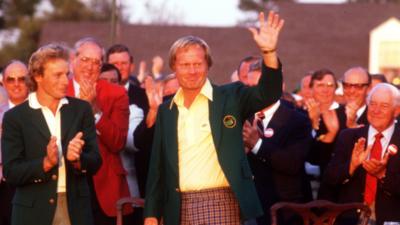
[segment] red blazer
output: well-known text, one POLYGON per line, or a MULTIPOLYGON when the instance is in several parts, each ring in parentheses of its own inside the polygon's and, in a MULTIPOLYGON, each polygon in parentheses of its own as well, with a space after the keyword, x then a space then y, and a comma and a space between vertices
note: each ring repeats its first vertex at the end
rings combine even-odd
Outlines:
MULTIPOLYGON (((93 177, 93 181, 96 194, 99 204, 106 215, 116 217, 116 203, 118 199, 130 196, 128 186, 126 179, 126 172, 123 168, 119 153, 124 148, 126 141, 129 123, 129 101, 126 91, 123 87, 108 83, 107 81, 99 80, 96 87, 97 99, 97 103, 102 113, 100 120, 96 124, 97 139, 103 163, 99 170, 93 177)), ((72 80, 70 80, 67 92, 68 96, 75 97, 75 94, 72 80)), ((129 206, 122 211, 126 214, 133 212, 132 208, 129 206)))

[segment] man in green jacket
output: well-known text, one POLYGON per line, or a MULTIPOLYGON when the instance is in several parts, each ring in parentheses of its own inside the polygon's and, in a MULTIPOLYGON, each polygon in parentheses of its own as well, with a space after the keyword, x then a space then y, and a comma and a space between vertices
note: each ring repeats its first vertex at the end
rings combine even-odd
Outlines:
POLYGON ((253 87, 247 87, 240 83, 235 83, 223 86, 213 86, 207 78, 208 71, 212 64, 209 47, 206 42, 197 37, 189 36, 181 38, 174 43, 170 50, 170 65, 178 80, 180 88, 173 98, 159 107, 155 130, 151 160, 146 191, 145 218, 145 225, 157 225, 162 218, 165 225, 176 224, 224 224, 228 225, 241 224, 244 220, 262 215, 262 209, 254 186, 252 173, 249 167, 243 147, 242 132, 243 121, 251 115, 278 100, 281 95, 282 77, 280 64, 278 60, 276 51, 279 34, 284 22, 276 13, 270 12, 266 22, 263 13, 259 14, 260 29, 250 28, 251 33, 262 54, 264 63, 261 78, 258 85, 253 87))

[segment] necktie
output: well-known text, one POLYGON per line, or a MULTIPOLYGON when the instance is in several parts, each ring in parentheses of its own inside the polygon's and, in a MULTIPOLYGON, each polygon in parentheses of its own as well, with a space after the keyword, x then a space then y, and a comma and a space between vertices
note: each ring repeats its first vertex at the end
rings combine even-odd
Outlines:
POLYGON ((261 137, 264 135, 264 129, 263 122, 262 122, 265 117, 264 113, 262 112, 257 112, 255 115, 256 124, 261 137))
MULTIPOLYGON (((375 200, 376 191, 377 187, 377 178, 367 173, 366 178, 364 201, 369 205, 371 205, 375 200)), ((374 159, 381 160, 382 146, 380 141, 383 136, 382 133, 379 133, 375 135, 375 140, 372 147, 370 155, 370 159, 374 159)))

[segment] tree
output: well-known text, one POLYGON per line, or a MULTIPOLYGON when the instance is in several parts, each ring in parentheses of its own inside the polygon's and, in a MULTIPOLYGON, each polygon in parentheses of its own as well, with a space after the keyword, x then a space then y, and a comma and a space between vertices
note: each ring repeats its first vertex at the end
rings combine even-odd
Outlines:
MULTIPOLYGON (((268 0, 240 0, 239 5, 239 9, 245 11, 256 11, 254 12, 264 11, 269 9, 273 9, 275 6, 274 1, 268 0)), ((294 2, 294 0, 281 0, 278 2, 294 2)))
POLYGON ((93 0, 82 2, 78 0, 49 0, 52 10, 46 13, 41 17, 36 16, 37 8, 41 0, 0 0, 3 16, 0 20, 0 31, 4 29, 17 28, 20 30, 20 35, 15 44, 5 44, 0 51, 0 65, 4 65, 12 59, 18 59, 27 62, 30 56, 38 47, 39 39, 41 28, 44 22, 54 20, 60 20, 73 21, 88 20, 105 21, 111 19, 111 2, 107 0, 93 0))
POLYGON ((379 3, 383 4, 388 3, 394 3, 399 4, 400 2, 400 0, 348 0, 349 3, 379 3))

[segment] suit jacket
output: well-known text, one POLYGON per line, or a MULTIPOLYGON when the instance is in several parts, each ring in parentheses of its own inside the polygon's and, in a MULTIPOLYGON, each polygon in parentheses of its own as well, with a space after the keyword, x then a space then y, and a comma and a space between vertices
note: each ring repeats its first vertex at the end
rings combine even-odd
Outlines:
POLYGON ((129 84, 128 88, 129 104, 134 104, 136 105, 143 110, 145 116, 147 114, 149 110, 149 104, 148 99, 146 94, 145 89, 141 88, 141 87, 134 84, 130 81, 129 84))
MULTIPOLYGON (((46 148, 51 136, 41 109, 32 109, 27 101, 21 104, 6 112, 3 122, 2 146, 5 176, 9 184, 16 186, 16 191, 13 201, 12 224, 17 225, 33 224, 46 225, 51 225, 55 211, 57 199, 57 188, 58 166, 54 167, 48 172, 43 171, 43 159, 46 155, 46 148)), ((77 133, 82 130, 85 143, 80 159, 82 168, 76 169, 69 161, 65 160, 68 208, 72 225, 79 225, 93 224, 92 218, 89 187, 86 176, 95 174, 101 164, 101 159, 99 155, 93 116, 89 104, 78 99, 68 98, 69 103, 61 107, 61 139, 63 154, 66 158, 66 150, 69 142, 77 133)))
MULTIPOLYGON (((342 130, 343 129, 347 128, 346 123, 347 117, 345 111, 345 105, 340 105, 338 109, 337 110, 337 114, 339 121, 339 123, 343 126, 342 130)), ((361 115, 357 120, 357 124, 362 125, 362 124, 366 126, 370 124, 369 123, 367 119, 367 106, 361 115)))
MULTIPOLYGON (((11 224, 11 212, 12 204, 11 204, 13 196, 14 196, 15 188, 11 187, 3 180, 3 170, 1 152, 1 146, 0 149, 0 200, 0 224, 5 224, 3 225, 11 224)), ((9 104, 7 100, 0 105, 0 124, 2 123, 3 117, 5 112, 9 110, 9 104)), ((1 137, 0 140, 1 142, 1 137)))
MULTIPOLYGON (((351 202, 363 202, 365 187, 366 172, 361 165, 357 168, 352 176, 349 175, 349 168, 351 160, 352 150, 356 141, 361 137, 368 139, 368 126, 355 129, 345 129, 339 136, 332 160, 329 164, 323 178, 324 181, 336 186, 339 191, 339 195, 336 201, 340 203, 351 202)), ((389 158, 386 170, 386 177, 379 181, 378 182, 375 204, 375 210, 377 222, 378 225, 383 224, 384 221, 400 221, 400 215, 398 211, 400 208, 400 191, 399 187, 400 183, 400 153, 397 153, 389 158)), ((395 124, 395 130, 389 143, 400 147, 400 129, 399 124, 395 124)))
MULTIPOLYGON (((242 130, 243 122, 253 113, 278 100, 281 94, 281 86, 282 78, 281 69, 275 70, 263 66, 259 84, 254 87, 247 87, 238 82, 222 86, 213 86, 213 101, 209 101, 209 120, 213 139, 220 165, 238 201, 243 219, 260 216, 262 211, 255 188, 251 171, 243 147, 242 130), (230 118, 229 123, 224 122, 224 118, 230 118)), ((178 109, 170 100, 160 106, 157 117, 148 180, 146 188, 145 217, 152 217, 163 218, 166 225, 179 224, 180 214, 180 196, 179 187, 177 131, 178 109)))
MULTIPOLYGON (((335 140, 331 143, 325 143, 318 140, 318 137, 327 133, 328 131, 326 126, 323 120, 322 115, 320 118, 319 129, 315 131, 315 136, 311 144, 311 148, 309 153, 308 160, 311 163, 320 166, 320 168, 322 172, 324 171, 332 156, 332 154, 334 147, 338 134, 336 135, 335 140)), ((338 118, 339 126, 339 131, 346 128, 345 121, 340 115, 343 115, 338 113, 339 108, 337 108, 334 110, 338 118)))
MULTIPOLYGON (((335 111, 337 115, 339 123, 339 130, 335 139, 334 143, 323 143, 315 139, 312 145, 312 151, 314 155, 319 155, 321 164, 320 163, 321 169, 321 178, 323 174, 327 165, 331 159, 338 136, 341 131, 347 128, 346 123, 347 117, 345 111, 345 105, 340 105, 335 111), (319 154, 315 153, 319 151, 319 154)), ((323 199, 332 201, 336 201, 338 193, 337 194, 338 189, 334 186, 333 186, 326 182, 322 181, 320 185, 318 196, 319 199, 323 199)), ((365 109, 363 113, 357 120, 357 124, 361 125, 362 124, 368 127, 369 123, 367 117, 367 109, 365 109)), ((327 132, 326 127, 323 122, 321 128, 317 133, 317 137, 318 136, 327 132)))
MULTIPOLYGON (((106 215, 111 216, 116 216, 116 209, 115 205, 118 199, 130 196, 128 185, 126 179, 126 172, 122 164, 119 154, 125 146, 129 123, 129 111, 128 98, 126 91, 123 87, 111 84, 104 80, 98 80, 96 88, 96 100, 102 114, 99 120, 96 124, 97 139, 101 156, 104 162, 93 178, 94 187, 99 204, 106 215)), ((72 79, 68 87, 67 95, 71 96, 75 96, 72 79)), ((124 214, 130 213, 132 210, 131 206, 124 209, 124 214)))
POLYGON ((270 224, 270 207, 275 203, 280 201, 297 202, 305 202, 309 200, 306 195, 305 189, 312 190, 308 182, 308 188, 304 168, 304 164, 311 142, 311 125, 308 118, 304 115, 294 110, 289 108, 285 104, 281 104, 273 115, 269 123, 267 128, 273 130, 273 135, 270 137, 262 137, 262 143, 257 153, 248 153, 249 162, 255 177, 256 188, 263 206, 265 215, 258 220, 262 220, 262 224, 270 224))
MULTIPOLYGON (((8 101, 5 102, 0 105, 0 124, 2 123, 4 114, 5 114, 5 112, 9 110, 9 105, 8 101)), ((0 148, 0 164, 2 164, 2 160, 1 147, 0 148)), ((1 184, 1 180, 2 176, 0 176, 0 182, 1 184)), ((2 170, 2 167, 0 167, 0 170, 2 170)), ((2 174, 2 171, 0 171, 0 174, 2 174)), ((1 142, 1 138, 0 140, 1 142)))

